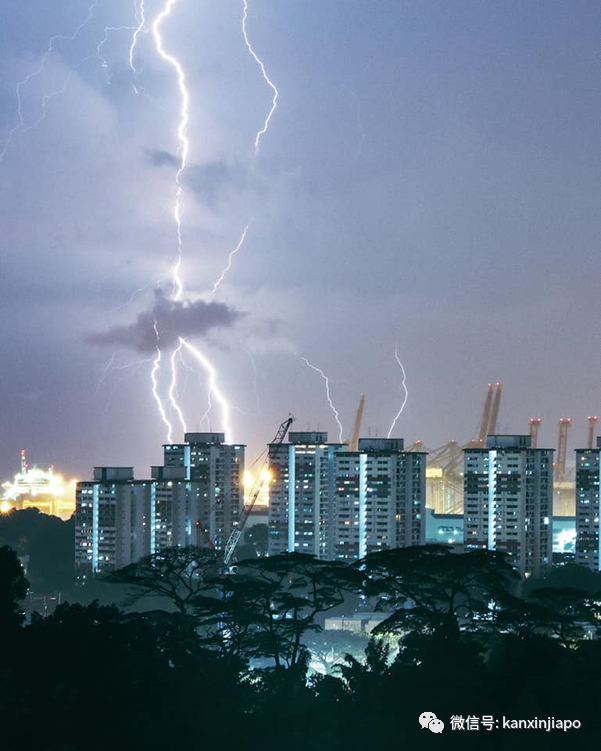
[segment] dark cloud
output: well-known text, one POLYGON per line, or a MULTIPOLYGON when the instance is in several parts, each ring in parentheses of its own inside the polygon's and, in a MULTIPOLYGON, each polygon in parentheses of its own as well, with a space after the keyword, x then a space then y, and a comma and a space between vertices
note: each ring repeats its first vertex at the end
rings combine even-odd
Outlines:
POLYGON ((116 326, 106 331, 92 334, 87 337, 88 342, 100 346, 129 348, 148 353, 156 350, 157 338, 154 326, 156 321, 160 344, 165 347, 178 345, 179 337, 204 336, 212 329, 232 327, 244 314, 220 302, 205 302, 201 300, 196 302, 177 302, 166 298, 161 291, 156 291, 154 305, 149 311, 139 313, 135 321, 128 325, 116 326))
POLYGON ((182 160, 175 155, 167 151, 158 149, 150 149, 145 152, 148 161, 154 166, 172 166, 179 168, 182 160))

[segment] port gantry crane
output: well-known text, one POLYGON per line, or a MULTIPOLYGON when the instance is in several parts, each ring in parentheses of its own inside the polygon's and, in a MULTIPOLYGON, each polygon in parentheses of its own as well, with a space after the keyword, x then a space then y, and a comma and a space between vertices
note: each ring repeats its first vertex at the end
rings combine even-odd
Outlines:
POLYGON ((241 536, 247 521, 266 480, 265 478, 269 476, 269 471, 276 459, 282 444, 290 427, 294 420, 293 416, 289 418, 281 424, 273 440, 269 445, 275 447, 274 451, 267 454, 263 467, 257 474, 256 479, 250 492, 248 502, 244 505, 241 516, 233 530, 224 548, 224 566, 228 565, 241 536))

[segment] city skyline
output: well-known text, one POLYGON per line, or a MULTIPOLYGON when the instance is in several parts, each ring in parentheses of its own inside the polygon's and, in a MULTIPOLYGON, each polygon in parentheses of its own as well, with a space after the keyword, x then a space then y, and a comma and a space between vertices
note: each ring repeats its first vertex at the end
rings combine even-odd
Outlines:
MULTIPOLYGON (((270 110, 272 92, 243 40, 243 1, 200 5, 178 0, 161 26, 166 49, 180 59, 190 91, 190 158, 182 180, 182 266, 186 284, 185 306, 174 302, 169 275, 178 250, 173 213, 180 99, 174 70, 156 51, 150 27, 165 3, 146 0, 147 30, 138 40, 131 70, 129 53, 142 5, 70 0, 54 9, 26 0, 0 11, 3 72, 0 93, 0 170, 3 289, 0 339, 4 350, 0 475, 10 477, 21 448, 39 463, 52 462, 70 476, 86 477, 95 464, 157 465, 166 430, 151 393, 153 314, 171 336, 159 374, 162 399, 169 406, 170 358, 182 335, 207 355, 218 369, 220 389, 231 402, 232 439, 247 443, 249 460, 261 451, 288 412, 297 417, 296 430, 340 431, 328 404, 323 372, 346 439, 350 436, 360 393, 367 394, 362 434, 386 437, 404 400, 402 362, 410 395, 391 435, 435 447, 454 439, 464 444, 475 437, 489 380, 504 383, 498 432, 526 434, 529 417, 543 417, 538 446, 556 447, 558 418, 573 417, 568 456, 586 445, 588 414, 599 412, 599 320, 595 303, 598 274, 598 9, 587 2, 545 3, 545 12, 525 3, 467 4, 439 2, 362 4, 249 1, 247 36, 279 93, 278 104, 255 156, 254 141, 270 110), (71 36, 90 17, 75 39, 57 38, 38 76, 52 35, 71 36), (21 88, 23 127, 19 127, 16 85, 32 76, 21 88), (241 238, 245 237, 218 289, 212 292, 241 238)), ((177 364, 187 430, 226 430, 217 401, 207 422, 208 373, 190 351, 177 364)), ((173 441, 180 441, 184 432, 172 407, 173 441)))

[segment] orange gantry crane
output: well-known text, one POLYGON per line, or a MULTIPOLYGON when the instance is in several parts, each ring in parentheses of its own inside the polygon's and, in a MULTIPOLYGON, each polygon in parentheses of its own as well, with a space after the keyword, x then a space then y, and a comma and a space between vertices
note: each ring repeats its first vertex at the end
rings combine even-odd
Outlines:
POLYGON ((488 391, 482 415, 480 427, 477 442, 480 444, 484 444, 486 439, 490 417, 493 398, 494 386, 492 383, 488 383, 488 391))
POLYGON ((564 482, 566 478, 566 469, 567 447, 568 433, 572 420, 571 418, 559 418, 559 428, 558 447, 557 458, 555 464, 555 478, 557 482, 564 482))
POLYGON ((467 444, 466 447, 483 447, 486 442, 486 436, 496 433, 501 399, 502 391, 502 383, 488 383, 488 390, 483 410, 477 439, 474 440, 467 444))
POLYGON ((345 442, 350 451, 356 452, 358 449, 358 444, 361 425, 365 402, 365 393, 360 395, 359 403, 356 415, 352 437, 345 442))
POLYGON ((538 434, 540 426, 542 422, 542 418, 530 418, 529 423, 530 432, 531 440, 531 448, 537 448, 538 440, 538 434))
POLYGON ((599 419, 597 415, 589 415, 588 418, 589 424, 588 447, 589 449, 593 449, 595 428, 596 424, 599 419))

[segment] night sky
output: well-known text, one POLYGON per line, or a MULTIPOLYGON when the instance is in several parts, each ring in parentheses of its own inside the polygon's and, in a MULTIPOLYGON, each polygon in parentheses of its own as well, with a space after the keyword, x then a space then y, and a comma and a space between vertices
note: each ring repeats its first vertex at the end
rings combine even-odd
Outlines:
MULTIPOLYGON (((556 446, 558 417, 573 417, 569 447, 586 446, 588 413, 601 412, 599 231, 601 6, 595 0, 248 0, 248 38, 279 93, 278 104, 256 157, 253 143, 270 109, 272 94, 242 37, 243 0, 178 0, 160 28, 165 50, 181 62, 190 96, 188 165, 182 176, 182 298, 174 301, 171 270, 178 251, 174 212, 181 100, 175 69, 158 55, 152 33, 140 34, 131 70, 128 58, 140 0, 98 0, 85 27, 71 40, 91 6, 83 0, 21 0, 0 5, 0 108, 1 354, 0 478, 14 473, 22 447, 32 462, 54 464, 66 473, 88 478, 95 464, 135 465, 138 478, 160 461, 167 432, 151 392, 151 372, 156 352, 155 319, 165 347, 156 379, 177 441, 184 436, 170 400, 171 354, 183 336, 214 364, 220 391, 230 402, 233 440, 248 443, 251 462, 290 412, 297 417, 296 430, 325 429, 337 441, 338 427, 326 400, 325 382, 302 358, 325 371, 346 437, 350 434, 360 392, 367 393, 363 434, 386 436, 405 396, 394 347, 406 370, 407 404, 391 435, 435 447, 453 438, 465 443, 475 436, 489 380, 504 383, 499 432, 527 433, 529 416, 543 417, 538 446, 556 446), (246 239, 216 293, 211 291, 248 224, 246 239), (18 114, 17 83, 31 76, 20 88, 22 123, 18 114)), ((217 394, 207 419, 208 373, 185 348, 176 356, 177 396, 188 430, 225 430, 217 394)), ((164 0, 145 0, 147 29, 162 9, 164 0)))

